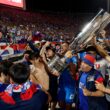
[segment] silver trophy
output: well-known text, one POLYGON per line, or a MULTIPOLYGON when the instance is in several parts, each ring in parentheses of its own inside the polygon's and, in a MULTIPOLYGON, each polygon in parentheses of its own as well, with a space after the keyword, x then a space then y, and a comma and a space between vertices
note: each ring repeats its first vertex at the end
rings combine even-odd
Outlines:
POLYGON ((50 68, 52 72, 57 71, 60 73, 67 67, 67 64, 63 62, 61 58, 57 55, 55 55, 52 60, 48 63, 48 67, 50 68))
POLYGON ((79 51, 87 45, 92 38, 93 40, 94 35, 98 36, 101 31, 109 24, 110 20, 110 15, 107 11, 106 13, 102 8, 95 17, 85 26, 82 30, 75 38, 74 40, 73 38, 71 45, 70 43, 70 48, 75 51, 78 52, 79 51))
MULTIPOLYGON (((89 42, 94 36, 95 33, 96 37, 99 33, 101 31, 107 26, 110 21, 110 14, 106 12, 102 9, 101 9, 95 17, 86 25, 83 29, 75 38, 76 39, 73 39, 70 45, 71 50, 73 50, 73 52, 77 52, 76 53, 86 46, 89 42)), ((53 71, 56 70, 60 73, 61 72, 68 66, 63 62, 62 61, 60 57, 56 55, 48 64, 48 65, 53 71)))

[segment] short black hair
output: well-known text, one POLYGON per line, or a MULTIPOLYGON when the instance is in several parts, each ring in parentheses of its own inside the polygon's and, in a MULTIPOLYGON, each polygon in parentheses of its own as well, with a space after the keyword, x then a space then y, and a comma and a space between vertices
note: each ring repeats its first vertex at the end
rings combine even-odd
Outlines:
POLYGON ((27 50, 23 53, 26 54, 31 54, 32 52, 32 50, 27 50))
POLYGON ((46 51, 51 50, 55 53, 56 49, 52 46, 47 46, 46 49, 46 51))
POLYGON ((13 64, 11 61, 5 60, 1 62, 0 65, 0 76, 1 74, 1 73, 5 75, 5 76, 9 75, 9 69, 13 64))
POLYGON ((91 45, 87 47, 86 46, 85 50, 88 54, 90 51, 96 52, 94 53, 99 54, 97 50, 94 46, 91 45))
POLYGON ((70 43, 65 41, 65 42, 62 43, 65 44, 63 43, 67 44, 69 47, 70 43))
POLYGON ((55 46, 61 46, 61 44, 57 43, 56 42, 55 46))
POLYGON ((39 52, 32 52, 29 56, 29 60, 32 60, 36 58, 37 60, 40 56, 39 52))
POLYGON ((26 65, 22 63, 17 63, 19 64, 14 64, 10 69, 10 76, 15 83, 21 84, 26 82, 29 78, 30 74, 30 70, 29 66, 26 65))

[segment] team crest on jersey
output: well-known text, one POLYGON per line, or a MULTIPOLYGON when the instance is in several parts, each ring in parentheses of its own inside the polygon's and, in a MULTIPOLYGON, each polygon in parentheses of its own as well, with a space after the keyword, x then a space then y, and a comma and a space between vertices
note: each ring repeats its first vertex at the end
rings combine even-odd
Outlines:
POLYGON ((100 64, 95 64, 95 68, 98 69, 100 68, 100 64))
POLYGON ((90 76, 87 78, 87 82, 94 81, 94 76, 90 76))

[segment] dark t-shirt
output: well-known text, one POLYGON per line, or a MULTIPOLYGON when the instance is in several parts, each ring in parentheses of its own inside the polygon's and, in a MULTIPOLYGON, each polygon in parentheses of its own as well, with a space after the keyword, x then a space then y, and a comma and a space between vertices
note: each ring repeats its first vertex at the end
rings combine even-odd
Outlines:
POLYGON ((11 105, 6 103, 1 100, 0 101, 0 110, 45 110, 45 106, 47 102, 47 96, 43 91, 39 90, 33 95, 33 96, 30 100, 26 100, 26 101, 21 100, 20 95, 20 93, 13 93, 13 99, 15 100, 16 104, 15 105, 11 105))
POLYGON ((5 84, 1 83, 0 86, 0 92, 3 92, 9 84, 5 84))

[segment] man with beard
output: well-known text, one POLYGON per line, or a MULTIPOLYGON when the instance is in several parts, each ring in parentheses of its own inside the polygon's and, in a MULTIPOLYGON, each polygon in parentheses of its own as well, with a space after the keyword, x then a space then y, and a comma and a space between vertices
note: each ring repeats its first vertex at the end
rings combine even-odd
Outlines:
POLYGON ((77 67, 77 56, 73 56, 71 51, 69 51, 69 43, 65 42, 61 45, 61 51, 60 55, 63 57, 61 58, 65 60, 62 61, 66 61, 65 62, 68 66, 68 67, 64 69, 64 70, 61 74, 59 79, 58 92, 58 96, 59 106, 63 109, 67 110, 71 110, 72 106, 72 105, 75 101, 76 84, 76 83, 75 79, 77 67))
POLYGON ((79 110, 107 110, 107 105, 104 95, 104 93, 99 90, 96 89, 95 84, 96 81, 102 83, 103 83, 104 80, 100 72, 94 69, 94 64, 96 60, 95 60, 94 56, 90 54, 86 54, 82 60, 81 67, 80 65, 79 81, 79 90, 78 94, 79 98, 79 110))

